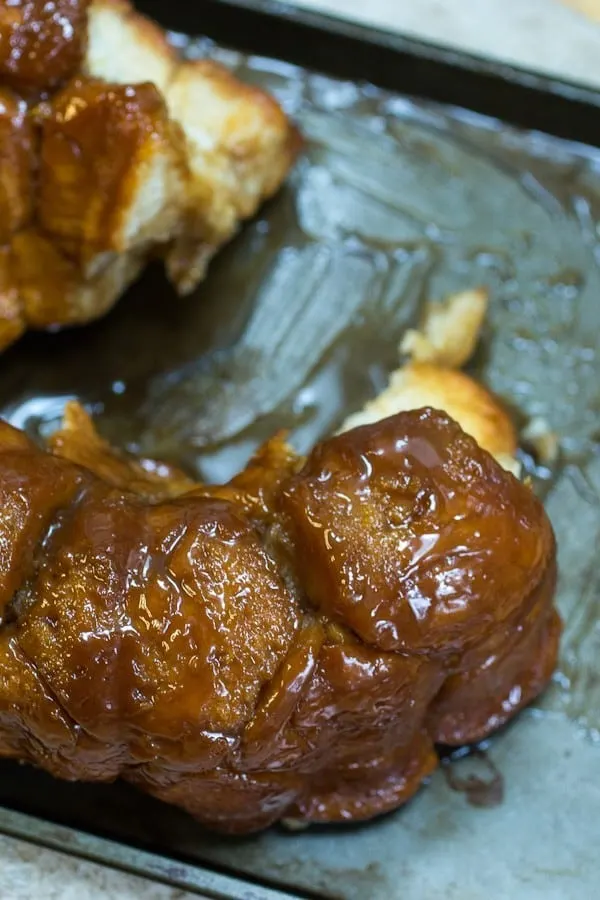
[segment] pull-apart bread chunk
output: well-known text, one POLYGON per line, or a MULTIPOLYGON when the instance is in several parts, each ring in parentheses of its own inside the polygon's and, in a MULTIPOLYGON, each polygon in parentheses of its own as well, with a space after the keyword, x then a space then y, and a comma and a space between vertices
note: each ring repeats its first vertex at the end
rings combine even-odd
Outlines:
POLYGON ((19 232, 13 240, 13 251, 26 320, 33 327, 84 322, 102 315, 114 302, 124 285, 136 277, 157 241, 168 239, 177 225, 183 188, 183 169, 180 133, 169 119, 163 99, 152 85, 116 86, 80 78, 71 80, 55 97, 41 119, 36 224, 19 232))
POLYGON ((1 7, 0 21, 0 349, 9 345, 28 327, 43 328, 86 322, 106 313, 153 255, 163 257, 171 280, 182 294, 191 290, 204 275, 211 256, 283 181, 299 149, 299 136, 276 102, 258 89, 243 84, 224 68, 210 61, 187 62, 180 59, 160 28, 135 12, 125 0, 60 0, 54 4, 34 0, 1 7))
POLYGON ((484 738, 542 691, 554 668, 560 624, 554 607, 555 549, 551 526, 537 498, 444 414, 428 409, 405 412, 325 441, 303 460, 277 437, 230 484, 215 488, 191 485, 178 471, 124 458, 99 439, 84 412, 70 406, 65 427, 45 453, 5 423, 0 426, 0 754, 31 762, 62 778, 101 781, 121 777, 223 831, 247 833, 289 816, 302 822, 355 821, 381 814, 405 802, 437 764, 436 743, 460 744, 484 738))
POLYGON ((169 276, 182 291, 190 290, 204 274, 207 263, 216 250, 235 233, 240 221, 254 213, 261 201, 275 192, 285 177, 300 147, 300 138, 276 102, 261 90, 241 82, 223 66, 211 60, 182 61, 167 42, 162 31, 132 9, 127 0, 96 0, 90 8, 89 41, 84 67, 86 74, 117 83, 129 83, 150 80, 158 87, 165 99, 172 119, 180 125, 186 140, 189 178, 186 184, 185 223, 181 233, 166 253, 169 276))

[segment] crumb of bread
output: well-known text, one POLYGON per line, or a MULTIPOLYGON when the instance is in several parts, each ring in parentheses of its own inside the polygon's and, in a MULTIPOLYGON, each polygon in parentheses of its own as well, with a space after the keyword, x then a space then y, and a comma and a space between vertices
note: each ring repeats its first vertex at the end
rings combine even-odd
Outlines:
POLYGON ((546 465, 556 462, 559 454, 559 439, 556 433, 552 431, 547 422, 541 417, 536 417, 531 420, 522 433, 523 442, 532 447, 539 462, 546 465))
POLYGON ((285 818, 281 820, 281 824, 287 831, 294 832, 299 832, 307 830, 311 826, 311 822, 304 820, 297 819, 291 818, 285 818))
POLYGON ((400 345, 401 353, 408 355, 413 362, 428 363, 455 369, 462 367, 473 354, 486 315, 488 304, 488 292, 483 287, 452 294, 441 303, 428 303, 419 329, 407 331, 400 345))
POLYGON ((496 460, 505 470, 511 472, 517 479, 521 478, 523 471, 522 464, 516 457, 509 454, 500 453, 495 455, 496 460))

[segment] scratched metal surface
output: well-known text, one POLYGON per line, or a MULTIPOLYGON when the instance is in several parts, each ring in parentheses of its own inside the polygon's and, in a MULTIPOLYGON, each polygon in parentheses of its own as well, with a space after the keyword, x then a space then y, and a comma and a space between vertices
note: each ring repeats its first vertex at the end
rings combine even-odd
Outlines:
POLYGON ((525 132, 461 111, 420 103, 370 87, 336 81, 272 60, 252 58, 174 36, 189 53, 217 56, 245 77, 271 90, 300 122, 308 147, 287 187, 216 261, 209 278, 192 299, 175 303, 158 276, 147 277, 103 323, 77 333, 29 338, 0 360, 0 410, 14 422, 40 435, 55 427, 66 398, 78 396, 95 412, 103 433, 130 449, 171 457, 210 481, 226 479, 276 427, 289 427, 296 445, 305 450, 385 384, 386 375, 397 363, 397 344, 405 328, 416 320, 423 299, 483 282, 492 290, 491 312, 474 370, 511 405, 519 422, 541 414, 560 437, 562 458, 554 470, 532 468, 557 532, 560 554, 559 604, 566 621, 560 669, 546 697, 491 743, 487 751, 504 782, 503 801, 490 808, 475 807, 439 773, 408 807, 366 827, 290 834, 275 830, 248 840, 230 841, 207 835, 184 816, 122 789, 64 785, 7 765, 0 768, 0 798, 10 805, 152 847, 156 850, 319 896, 364 900, 503 897, 578 898, 594 895, 600 875, 600 568, 600 354, 600 151, 525 132))

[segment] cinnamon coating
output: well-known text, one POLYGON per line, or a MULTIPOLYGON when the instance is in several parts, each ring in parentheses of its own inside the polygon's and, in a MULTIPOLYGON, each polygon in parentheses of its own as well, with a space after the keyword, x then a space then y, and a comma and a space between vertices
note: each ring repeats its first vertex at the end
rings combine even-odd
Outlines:
POLYGON ((303 461, 276 437, 229 486, 191 487, 177 471, 153 469, 121 458, 98 439, 72 411, 68 427, 45 453, 5 423, 0 428, 0 754, 34 763, 61 778, 91 780, 123 778, 218 829, 240 833, 261 829, 284 817, 323 822, 362 820, 392 809, 408 799, 437 764, 435 742, 458 744, 482 739, 542 691, 554 668, 560 625, 554 606, 555 550, 551 526, 538 499, 443 414, 427 409, 401 414, 323 442, 303 461))

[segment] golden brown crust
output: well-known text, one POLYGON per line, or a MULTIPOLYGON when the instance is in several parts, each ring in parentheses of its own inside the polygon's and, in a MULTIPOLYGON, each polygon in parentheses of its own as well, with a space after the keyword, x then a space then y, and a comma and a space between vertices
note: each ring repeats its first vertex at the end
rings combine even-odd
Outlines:
POLYGON ((65 408, 62 427, 51 436, 48 445, 54 454, 89 470, 106 483, 121 489, 130 491, 151 500, 160 500, 178 496, 195 488, 196 484, 175 466, 150 460, 137 459, 120 453, 100 437, 88 413, 77 402, 68 402, 65 408))
POLYGON ((162 98, 153 85, 117 86, 76 78, 36 111, 40 148, 36 224, 15 233, 11 242, 14 276, 23 317, 30 327, 43 328, 90 321, 104 314, 140 272, 155 241, 167 241, 178 229, 184 179, 186 173, 181 132, 170 120, 162 98))

